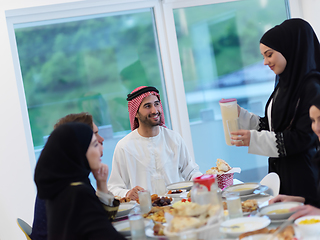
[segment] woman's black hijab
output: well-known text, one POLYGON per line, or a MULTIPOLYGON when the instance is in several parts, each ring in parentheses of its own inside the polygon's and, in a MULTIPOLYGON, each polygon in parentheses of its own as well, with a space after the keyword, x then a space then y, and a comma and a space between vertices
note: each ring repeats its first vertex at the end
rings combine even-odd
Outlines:
POLYGON ((80 181, 89 183, 88 175, 89 175, 91 171, 86 155, 87 150, 89 146, 93 135, 93 131, 88 125, 81 123, 67 123, 60 126, 53 131, 49 137, 47 142, 40 156, 36 166, 34 179, 37 186, 39 199, 51 199, 71 183, 80 181))
POLYGON ((317 75, 320 80, 320 49, 319 42, 310 24, 301 19, 289 19, 269 30, 263 35, 259 42, 281 53, 285 57, 287 64, 284 71, 279 76, 279 83, 275 89, 276 94, 272 94, 273 99, 272 114, 272 127, 275 132, 282 132, 290 125, 290 121, 294 118, 295 107, 288 107, 291 106, 296 106, 302 90, 306 82, 306 79, 313 75, 317 75))

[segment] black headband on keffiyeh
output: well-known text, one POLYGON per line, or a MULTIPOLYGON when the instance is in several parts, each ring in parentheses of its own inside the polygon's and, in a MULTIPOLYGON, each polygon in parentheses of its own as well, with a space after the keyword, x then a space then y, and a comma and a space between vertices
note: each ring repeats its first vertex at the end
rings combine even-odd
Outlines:
POLYGON ((127 95, 127 99, 125 100, 130 101, 144 93, 149 92, 154 92, 159 93, 159 91, 154 87, 144 87, 146 88, 141 88, 140 90, 133 92, 127 95))
POLYGON ((269 30, 263 35, 260 41, 263 44, 282 54, 287 62, 285 69, 279 76, 279 82, 268 102, 273 98, 272 117, 271 116, 273 130, 276 132, 283 132, 290 124, 295 112, 295 107, 297 104, 307 80, 311 75, 316 77, 320 76, 320 48, 318 39, 309 23, 301 19, 289 19, 269 30))
POLYGON ((160 126, 165 126, 165 122, 164 117, 162 104, 160 98, 159 91, 154 87, 141 86, 135 89, 127 96, 129 117, 131 128, 132 131, 139 127, 139 123, 136 117, 135 117, 144 98, 149 96, 150 95, 154 95, 158 97, 160 103, 161 109, 161 121, 160 126))
POLYGON ((39 199, 51 199, 71 183, 80 181, 83 182, 90 183, 88 177, 91 171, 86 155, 87 150, 91 142, 93 134, 92 130, 88 125, 81 123, 66 123, 56 128, 51 134, 40 156, 36 166, 34 179, 37 186, 39 199))

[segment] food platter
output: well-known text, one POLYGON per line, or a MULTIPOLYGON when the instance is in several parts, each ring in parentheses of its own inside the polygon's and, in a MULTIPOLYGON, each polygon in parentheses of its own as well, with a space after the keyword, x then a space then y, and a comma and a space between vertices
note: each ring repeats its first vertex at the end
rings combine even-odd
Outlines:
POLYGON ((186 194, 183 194, 187 191, 184 190, 183 189, 181 193, 170 193, 172 194, 166 193, 165 196, 173 198, 180 198, 186 194))
POLYGON ((228 236, 236 238, 241 234, 249 231, 253 231, 261 229, 267 227, 271 222, 271 220, 267 218, 261 217, 240 217, 242 218, 237 218, 228 220, 222 223, 220 227, 220 231, 228 236), (232 228, 232 226, 237 226, 239 227, 232 228))
POLYGON ((116 215, 116 219, 119 218, 121 218, 128 215, 129 213, 137 204, 135 201, 131 201, 133 202, 129 202, 121 203, 119 206, 119 207, 118 211, 116 215))
POLYGON ((189 191, 193 185, 193 182, 191 181, 182 181, 184 182, 179 182, 167 185, 167 189, 170 190, 184 190, 189 191))
POLYGON ((152 228, 147 228, 145 232, 147 237, 151 238, 155 238, 161 240, 167 240, 169 239, 165 236, 160 236, 154 235, 154 232, 152 228))
POLYGON ((253 194, 255 190, 259 188, 261 185, 258 183, 254 183, 250 182, 252 183, 245 183, 237 184, 229 186, 224 189, 224 192, 234 192, 239 193, 240 196, 249 195, 249 194, 253 194))
POLYGON ((294 212, 288 210, 291 208, 303 205, 303 203, 295 202, 279 202, 277 203, 271 204, 267 206, 260 208, 259 213, 268 217, 272 220, 277 220, 286 219, 290 217, 294 212))

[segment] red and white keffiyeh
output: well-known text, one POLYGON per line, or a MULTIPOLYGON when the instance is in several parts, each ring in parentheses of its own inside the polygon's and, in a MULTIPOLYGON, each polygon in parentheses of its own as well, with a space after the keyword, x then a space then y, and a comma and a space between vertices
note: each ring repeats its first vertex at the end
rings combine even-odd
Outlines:
MULTIPOLYGON (((139 127, 139 123, 135 116, 136 116, 137 113, 142 101, 143 101, 144 98, 150 96, 148 95, 153 95, 157 96, 160 102, 161 110, 161 121, 160 126, 165 126, 165 122, 162 104, 160 99, 160 95, 157 92, 153 91, 150 91, 143 93, 132 99, 133 100, 128 101, 128 109, 130 122, 131 128, 132 131, 139 127)), ((132 94, 144 88, 147 88, 147 86, 140 86, 132 91, 130 94, 132 94)))

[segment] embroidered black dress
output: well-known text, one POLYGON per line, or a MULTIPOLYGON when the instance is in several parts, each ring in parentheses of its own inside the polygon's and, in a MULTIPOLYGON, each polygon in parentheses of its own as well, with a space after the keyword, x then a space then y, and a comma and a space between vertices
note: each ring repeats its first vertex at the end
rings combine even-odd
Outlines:
MULTIPOLYGON (((251 137, 249 151, 251 147, 259 150, 268 149, 263 155, 269 156, 269 172, 276 172, 280 178, 280 193, 290 195, 302 196, 308 199, 317 199, 317 184, 318 170, 313 163, 312 158, 316 152, 317 144, 317 137, 313 132, 311 128, 311 121, 309 117, 309 109, 311 105, 311 100, 320 94, 320 49, 319 42, 311 26, 305 21, 301 19, 289 19, 269 30, 261 38, 260 43, 282 54, 287 62, 286 66, 283 72, 276 77, 279 81, 275 88, 266 105, 265 112, 265 117, 261 118, 250 115, 246 118, 251 122, 248 128, 243 129, 251 129, 251 137), (272 142, 261 141, 261 139, 267 140, 272 142), (266 135, 265 139, 259 136, 266 135)), ((260 154, 253 151, 250 153, 260 154)))

